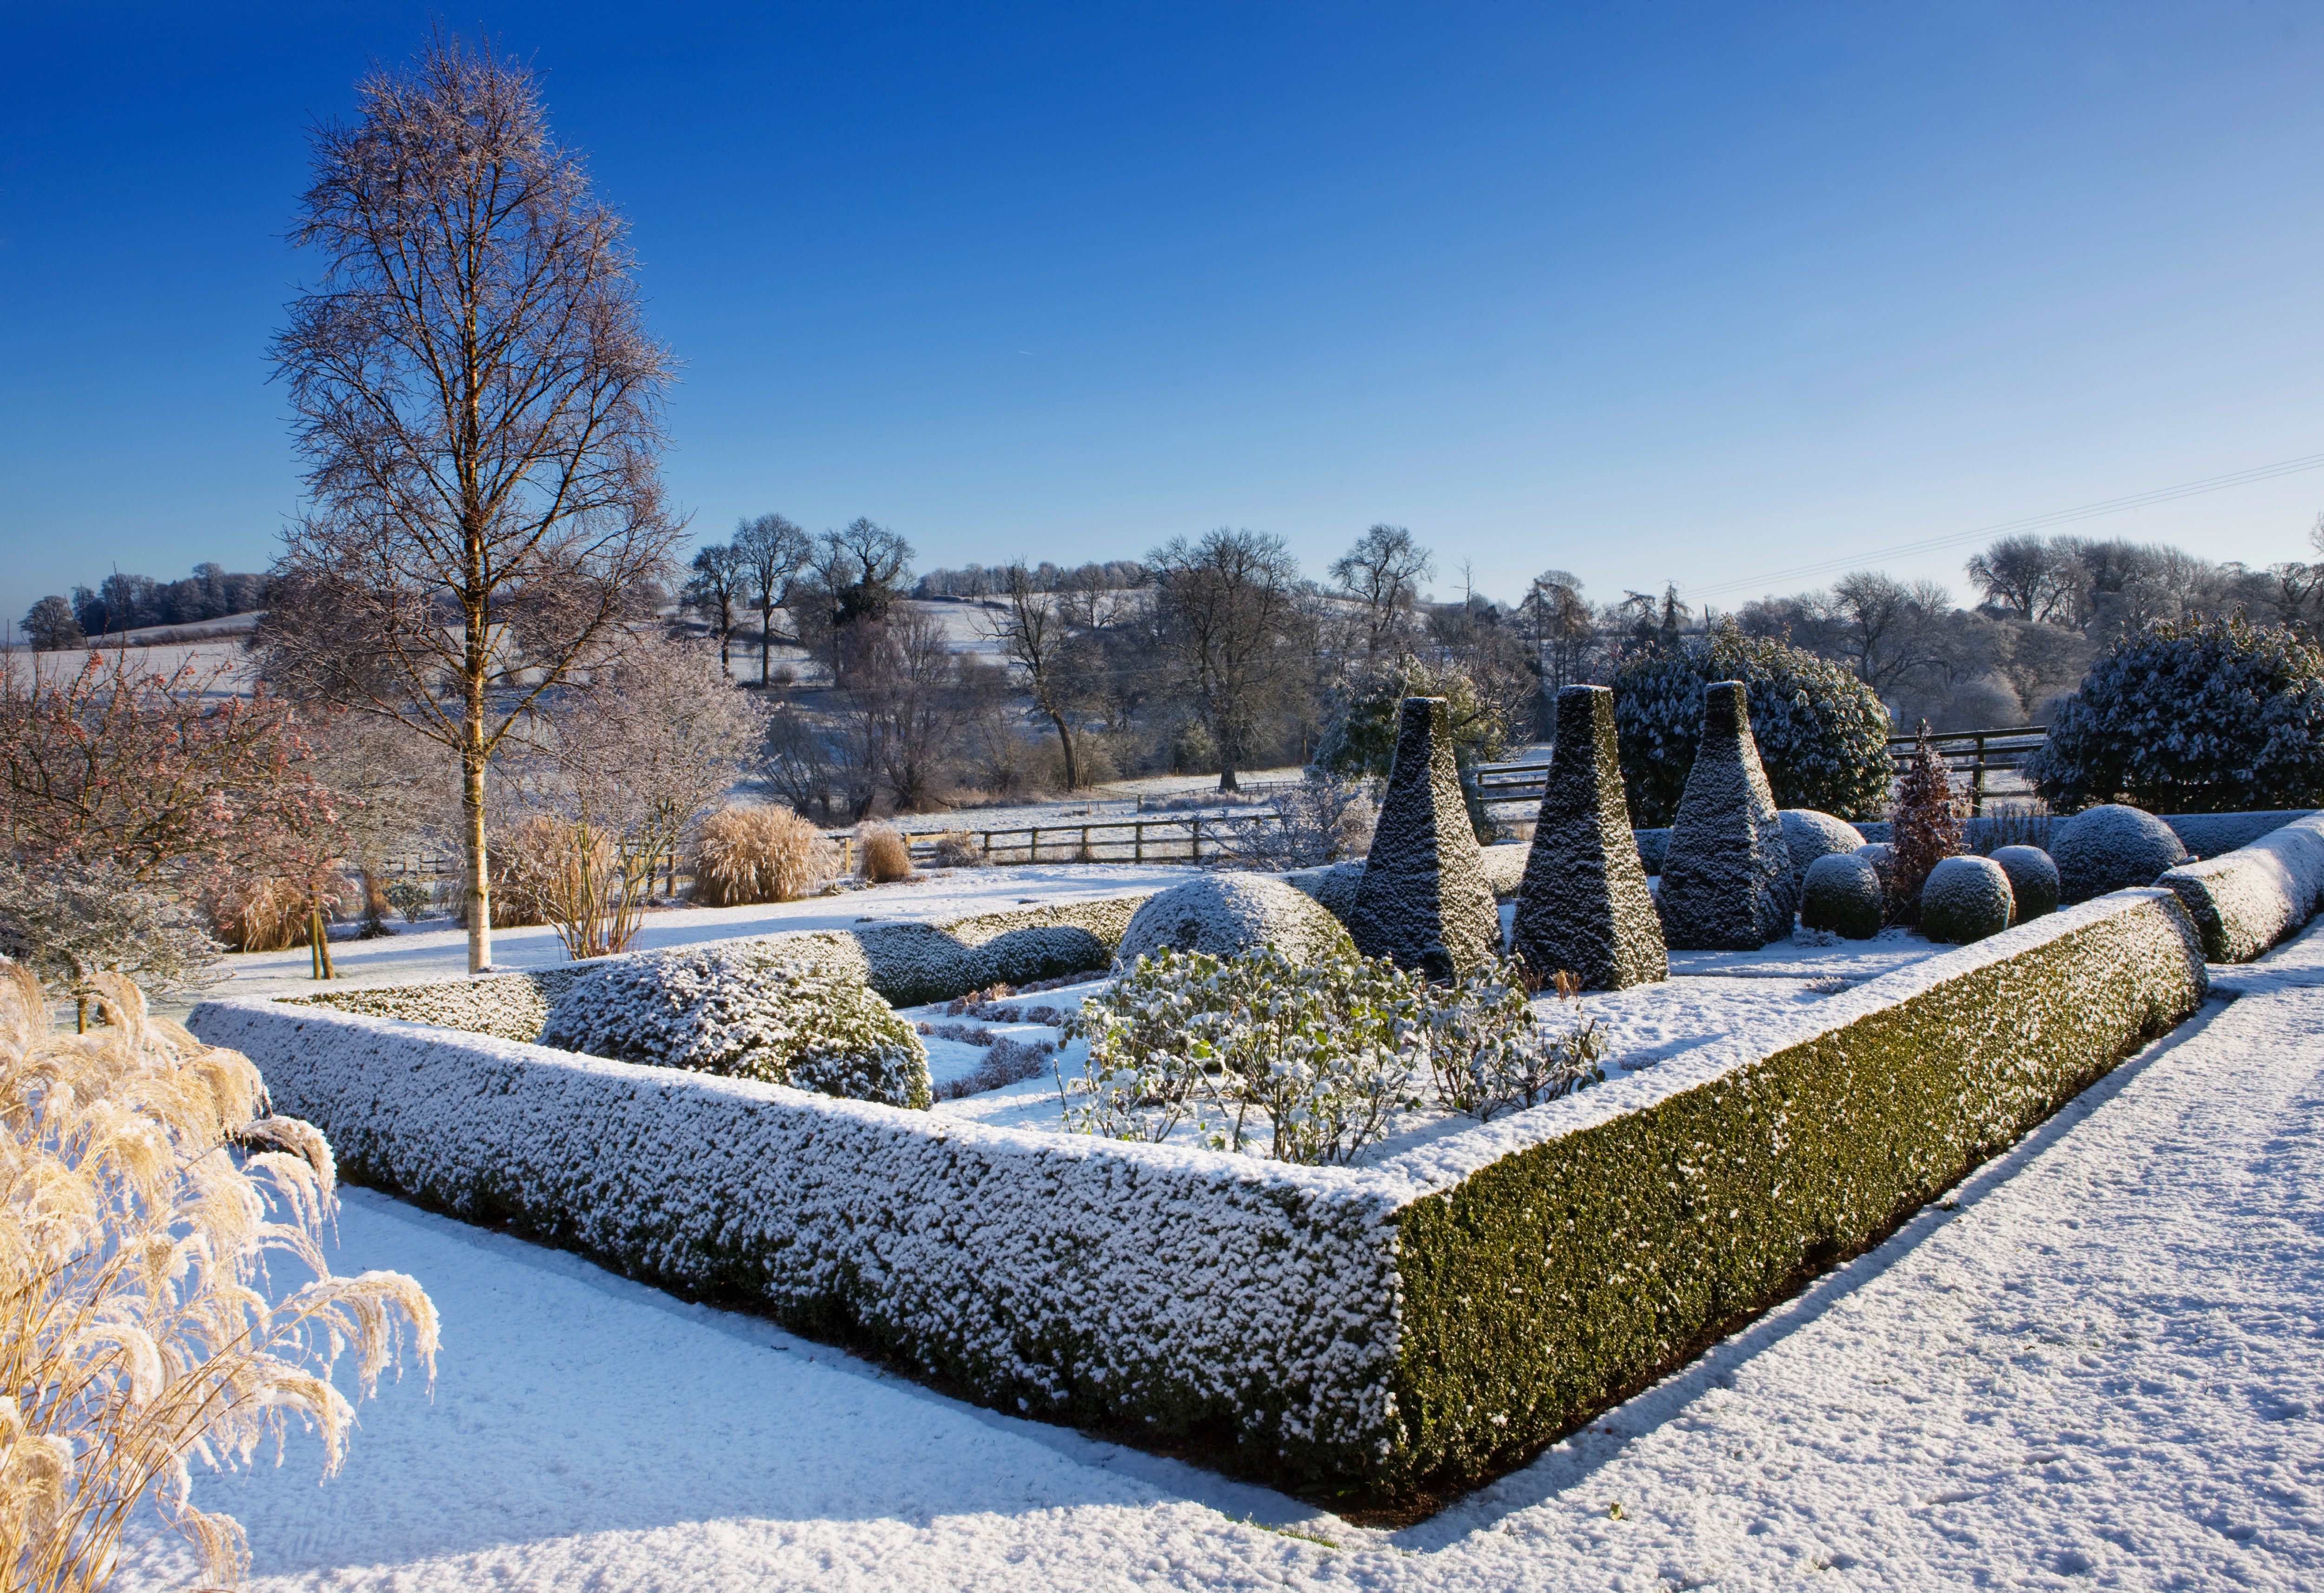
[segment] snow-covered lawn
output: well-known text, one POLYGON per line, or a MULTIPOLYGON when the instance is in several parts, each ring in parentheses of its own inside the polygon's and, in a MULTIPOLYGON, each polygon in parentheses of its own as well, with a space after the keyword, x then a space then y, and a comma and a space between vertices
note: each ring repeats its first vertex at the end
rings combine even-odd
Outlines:
MULTIPOLYGON (((2324 1587, 2324 927, 2258 965, 2226 975, 2218 998, 1889 1241, 1534 1463, 1420 1525, 1394 1534, 1356 1529, 1276 1495, 1050 1428, 970 1408, 747 1318, 689 1306, 573 1259, 355 1191, 341 1218, 338 1265, 410 1270, 443 1308, 446 1348, 434 1395, 412 1375, 366 1408, 345 1474, 318 1488, 313 1440, 251 1475, 200 1478, 197 1496, 246 1523, 262 1588, 1259 1588, 2251 1587, 2324 1587)), ((123 1572, 124 1590, 179 1585, 188 1564, 167 1542, 145 1539, 123 1572)))

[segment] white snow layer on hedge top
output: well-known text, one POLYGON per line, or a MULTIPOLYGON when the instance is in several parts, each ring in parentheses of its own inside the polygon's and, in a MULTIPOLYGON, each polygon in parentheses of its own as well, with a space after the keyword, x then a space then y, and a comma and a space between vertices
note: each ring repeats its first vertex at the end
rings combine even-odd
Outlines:
POLYGON ((540 1037, 543 1046, 644 1064, 761 1079, 841 1098, 925 1110, 933 1098, 926 1052, 915 1030, 857 978, 760 947, 715 946, 674 949, 606 962, 571 982, 554 1004, 540 1037))
POLYGON ((2203 939, 2205 958, 2213 963, 2247 962, 2301 927, 2324 904, 2324 814, 2292 822, 2235 851, 2203 862, 2180 865, 2165 872, 2156 883, 2172 890, 2185 906, 2203 939))
POLYGON ((261 1068, 278 1109, 325 1126, 346 1177, 399 1191, 470 1220, 512 1219, 526 1233, 613 1259, 633 1277, 752 1302, 805 1332, 881 1343, 997 1403, 1047 1413, 1135 1414, 1158 1433, 1222 1430, 1265 1457, 1385 1452, 1397 1342, 1393 1203, 1359 1174, 1196 1150, 1000 1129, 738 1079, 622 1063, 480 1036, 432 1034, 357 1014, 259 1002, 208 1002, 190 1020, 209 1042, 242 1050, 261 1068))

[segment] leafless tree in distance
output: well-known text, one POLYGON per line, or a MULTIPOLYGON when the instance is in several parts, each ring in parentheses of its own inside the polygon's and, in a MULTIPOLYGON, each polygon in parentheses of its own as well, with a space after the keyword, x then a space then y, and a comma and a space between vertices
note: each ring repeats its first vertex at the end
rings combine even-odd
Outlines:
POLYGON ((1070 792, 1084 783, 1077 760, 1071 714, 1076 692, 1072 672, 1067 664, 1069 633, 1063 605, 1048 591, 1036 589, 1033 576, 1020 560, 1002 573, 1005 609, 985 621, 986 634, 1023 672, 1036 710, 1050 720, 1059 740, 1065 789, 1070 792))
POLYGON ((1182 536, 1152 551, 1147 562, 1156 570, 1157 627, 1178 687, 1216 746, 1221 764, 1221 791, 1239 790, 1237 773, 1258 744, 1260 720, 1277 703, 1296 669, 1293 638, 1300 621, 1301 586, 1297 563, 1280 537, 1222 527, 1193 542, 1182 536))
POLYGON ((701 615, 718 640, 721 671, 731 675, 730 638, 734 621, 734 607, 747 591, 747 571, 743 553, 733 544, 719 544, 699 548, 690 565, 693 575, 685 590, 685 600, 701 615))
POLYGON ((309 501, 277 569, 300 579, 334 620, 311 635, 278 625, 265 644, 272 666, 321 696, 392 718, 455 750, 460 764, 472 972, 490 967, 490 920, 484 786, 493 755, 542 694, 618 650, 641 591, 662 572, 682 526, 666 507, 656 468, 671 356, 645 333, 622 219, 593 194, 583 160, 554 140, 530 70, 439 31, 408 69, 374 68, 358 85, 359 119, 314 130, 313 174, 290 236, 321 258, 320 281, 292 303, 272 354, 290 391, 309 501))
POLYGON ((732 545, 757 592, 761 621, 761 685, 767 685, 770 674, 772 612, 788 599, 792 581, 813 560, 813 544, 803 529, 779 514, 767 514, 740 523, 732 545))
POLYGON ((1367 660, 1377 659, 1384 650, 1392 652, 1402 633, 1409 627, 1417 597, 1417 582, 1434 574, 1434 552, 1419 544, 1406 527, 1379 523, 1372 525, 1356 543, 1329 568, 1332 579, 1364 606, 1367 660))

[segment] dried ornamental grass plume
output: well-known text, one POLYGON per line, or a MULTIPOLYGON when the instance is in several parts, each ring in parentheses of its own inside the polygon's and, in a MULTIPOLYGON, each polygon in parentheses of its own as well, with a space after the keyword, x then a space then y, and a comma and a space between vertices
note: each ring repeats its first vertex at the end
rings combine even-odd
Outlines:
POLYGON ((874 884, 891 883, 910 879, 912 873, 908 845, 904 837, 891 826, 881 824, 860 826, 857 832, 862 878, 874 884))
POLYGON ((432 1375, 439 1332, 435 1307, 412 1278, 390 1272, 334 1277, 317 1242, 335 1203, 335 1166, 323 1135, 300 1120, 259 1116, 266 1096, 257 1071, 240 1053, 207 1047, 176 1023, 151 1016, 136 986, 115 974, 97 975, 104 1026, 82 1036, 51 1034, 42 990, 26 968, 0 963, 0 1565, 9 1588, 94 1589, 109 1577, 128 1510, 144 1496, 196 1544, 213 1579, 235 1580, 247 1562, 245 1536, 234 1519, 190 1505, 192 1457, 214 1467, 248 1464, 263 1439, 281 1446, 291 1417, 323 1438, 325 1476, 339 1467, 354 1406, 331 1380, 338 1357, 352 1350, 359 1398, 410 1345, 432 1375), (297 1261, 314 1279, 271 1306, 258 1288, 270 1254, 297 1261))
POLYGON ((837 848, 816 826, 788 808, 729 808, 713 813, 700 826, 696 842, 694 900, 704 906, 720 907, 791 900, 807 895, 838 869, 837 848))

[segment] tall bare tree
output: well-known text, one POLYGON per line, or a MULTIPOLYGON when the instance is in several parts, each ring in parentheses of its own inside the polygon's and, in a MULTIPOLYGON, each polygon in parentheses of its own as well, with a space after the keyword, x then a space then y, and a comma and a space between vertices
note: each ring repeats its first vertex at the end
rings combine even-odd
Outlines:
POLYGON ((788 598, 792 580, 812 561, 813 545, 803 529, 779 514, 768 514, 740 523, 732 546, 757 593, 761 621, 761 685, 767 685, 770 671, 772 612, 788 598))
POLYGON ((1003 572, 1002 582, 1006 608, 985 623, 986 634, 1023 672, 1036 709, 1051 722, 1060 744, 1065 789, 1070 792, 1083 785, 1071 714, 1078 691, 1067 658, 1070 634, 1064 606, 1051 592, 1036 589, 1034 576, 1020 560, 1003 572))
POLYGON ((743 553, 733 544, 717 544, 699 548, 689 567, 693 574, 685 590, 685 601, 703 616, 706 623, 717 637, 721 671, 731 675, 731 634, 734 622, 734 609, 747 589, 748 572, 743 553))
POLYGON ((1401 634, 1410 626, 1418 593, 1416 583, 1434 574, 1433 551, 1419 544, 1406 527, 1378 523, 1329 569, 1332 579, 1364 606, 1366 660, 1377 660, 1384 650, 1392 651, 1401 634))
POLYGON ((290 236, 321 258, 320 280, 291 306, 272 353, 290 392, 310 501, 277 569, 298 581, 329 623, 273 627, 269 665, 326 697, 394 718, 453 749, 459 760, 472 972, 490 967, 490 913, 484 791, 490 760, 540 696, 618 649, 642 588, 660 574, 681 528, 666 508, 656 468, 670 355, 645 334, 622 220, 594 194, 582 160, 555 142, 531 72, 440 31, 407 69, 376 68, 359 83, 360 117, 314 131, 313 175, 290 236))
POLYGON ((1192 542, 1182 536, 1154 551, 1147 560, 1157 574, 1157 625, 1178 684, 1219 752, 1222 791, 1238 791, 1238 769, 1258 747, 1259 723, 1297 671, 1293 639, 1300 625, 1301 584, 1296 562, 1280 537, 1222 527, 1192 542))

